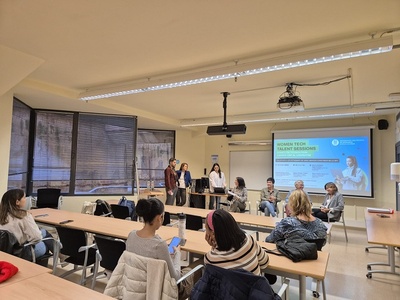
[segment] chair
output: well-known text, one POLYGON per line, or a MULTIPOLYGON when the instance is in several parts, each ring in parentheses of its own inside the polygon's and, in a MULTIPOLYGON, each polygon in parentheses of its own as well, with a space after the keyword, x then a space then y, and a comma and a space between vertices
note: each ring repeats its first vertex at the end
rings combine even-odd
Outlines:
MULTIPOLYGON (((344 211, 343 209, 340 213, 339 220, 337 221, 332 220, 328 218, 328 223, 334 222, 338 223, 342 223, 343 225, 346 241, 347 243, 348 241, 348 239, 346 226, 344 216, 344 211)), ((329 236, 329 243, 330 241, 330 237, 332 236, 329 236)))
POLYGON ((112 216, 113 214, 114 218, 123 219, 127 219, 131 220, 131 219, 128 206, 124 206, 116 204, 111 204, 110 207, 111 205, 112 216))
POLYGON ((61 194, 61 189, 53 188, 42 188, 37 190, 37 194, 36 207, 39 208, 54 208, 59 209, 61 206, 62 197, 61 194))
MULTIPOLYGON (((88 245, 86 233, 82 230, 73 229, 65 227, 56 226, 56 228, 61 246, 59 253, 68 256, 63 262, 71 263, 75 266, 73 269, 64 273, 60 275, 61 279, 79 270, 82 270, 82 274, 80 282, 81 285, 85 284, 86 280, 89 279, 86 275, 87 267, 94 264, 96 259, 96 250, 93 245, 88 245)), ((56 271, 57 264, 53 264, 53 275, 56 271)))
POLYGON ((169 212, 164 212, 164 217, 163 224, 161 225, 166 226, 167 226, 171 223, 171 219, 170 214, 169 212))
POLYGON ((27 243, 23 245, 20 245, 14 234, 6 230, 0 230, 0 251, 2 251, 24 259, 38 264, 47 267, 48 265, 48 259, 53 256, 53 265, 56 261, 58 256, 57 249, 59 249, 58 242, 51 237, 43 238, 42 241, 47 240, 53 240, 55 253, 53 255, 49 252, 45 253, 44 255, 39 258, 35 257, 34 247, 35 243, 27 243))
MULTIPOLYGON (((321 281, 313 279, 312 283, 311 288, 313 295, 313 297, 318 298, 319 298, 319 293, 320 285, 321 281), (315 288, 312 287, 316 286, 315 287, 315 288)), ((307 242, 314 243, 317 245, 317 250, 321 252, 322 248, 326 243, 326 239, 324 238, 322 239, 306 240, 307 242)), ((322 286, 323 295, 323 299, 326 300, 326 293, 324 280, 322 280, 322 286)))
POLYGON ((122 254, 126 248, 125 242, 122 240, 104 236, 99 235, 95 235, 94 238, 96 245, 97 250, 96 253, 96 258, 91 288, 94 289, 96 282, 97 277, 98 279, 98 272, 99 266, 109 271, 113 271, 117 265, 119 259, 122 254))
POLYGON ((198 230, 203 230, 203 219, 202 217, 188 214, 186 216, 186 229, 200 231, 198 230))
POLYGON ((124 251, 119 260, 117 266, 114 270, 103 293, 114 298, 135 299, 139 297, 149 299, 178 299, 178 284, 203 267, 203 265, 199 265, 194 268, 183 276, 177 281, 170 276, 169 270, 166 261, 144 257, 128 251, 124 251))
MULTIPOLYGON (((212 299, 270 299, 274 298, 274 292, 266 278, 263 276, 259 276, 242 269, 226 269, 211 265, 207 265, 203 275, 193 288, 190 298, 194 300, 207 298, 212 299)), ((278 293, 280 297, 288 291, 289 281, 286 278, 278 293)))

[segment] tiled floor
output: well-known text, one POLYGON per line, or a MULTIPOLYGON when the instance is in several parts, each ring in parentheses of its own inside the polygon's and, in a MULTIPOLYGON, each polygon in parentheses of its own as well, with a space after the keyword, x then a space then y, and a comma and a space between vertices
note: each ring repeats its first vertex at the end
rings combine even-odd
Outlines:
MULTIPOLYGON (((349 242, 346 243, 342 226, 338 225, 333 227, 332 232, 331 243, 324 246, 323 251, 330 252, 330 257, 325 282, 327 294, 327 299, 331 300, 354 299, 385 299, 389 300, 396 299, 400 300, 400 276, 390 275, 376 274, 370 279, 366 278, 367 268, 367 263, 375 261, 387 261, 387 254, 386 250, 378 249, 371 249, 370 252, 365 252, 365 246, 367 246, 366 234, 365 230, 355 229, 348 229, 348 234, 349 242)), ((290 299, 298 299, 297 284, 296 280, 291 280, 290 285, 290 299)), ((106 279, 101 279, 97 281, 95 290, 101 292, 105 289, 106 279)), ((79 282, 79 276, 75 275, 70 275, 67 279, 75 282, 79 282)), ((307 290, 307 299, 313 299, 311 290, 307 290)), ((311 288, 311 279, 307 279, 307 289, 311 288)), ((275 290, 279 289, 278 285, 279 282, 273 286, 275 290)), ((399 261, 399 255, 396 251, 396 260, 399 261)), ((266 235, 261 235, 262 239, 266 235)), ((320 298, 322 300, 322 292, 320 298)))

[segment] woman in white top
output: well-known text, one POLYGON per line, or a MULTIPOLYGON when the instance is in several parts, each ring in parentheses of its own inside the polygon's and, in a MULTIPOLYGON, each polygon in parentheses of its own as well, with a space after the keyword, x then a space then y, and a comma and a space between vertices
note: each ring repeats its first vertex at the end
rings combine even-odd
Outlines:
MULTIPOLYGON (((210 193, 214 193, 214 187, 219 187, 226 188, 226 185, 225 176, 220 167, 218 163, 214 163, 211 170, 209 175, 210 187, 210 193)), ((210 209, 214 209, 214 203, 216 199, 216 208, 219 209, 220 207, 220 197, 210 196, 209 210, 210 209)))
POLYGON ((13 189, 6 192, 3 196, 0 205, 0 230, 6 230, 14 234, 20 245, 30 242, 36 243, 34 249, 36 258, 40 258, 42 256, 49 250, 53 252, 53 240, 41 241, 42 237, 43 238, 52 236, 45 230, 38 227, 32 215, 25 210, 26 204, 26 199, 24 191, 20 189, 13 189))

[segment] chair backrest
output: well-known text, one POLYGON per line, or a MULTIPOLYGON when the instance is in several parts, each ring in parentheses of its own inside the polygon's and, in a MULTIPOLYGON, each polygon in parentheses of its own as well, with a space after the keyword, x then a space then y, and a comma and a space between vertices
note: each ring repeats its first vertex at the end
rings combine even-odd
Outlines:
POLYGON ((102 258, 100 262, 100 266, 108 270, 113 271, 116 266, 120 257, 126 248, 125 242, 119 239, 99 235, 95 235, 94 238, 99 252, 102 258))
POLYGON ((37 208, 59 208, 59 201, 61 194, 61 189, 55 188, 42 188, 37 190, 37 199, 36 204, 37 208))
POLYGON ((6 230, 0 230, 0 251, 2 251, 6 253, 11 254, 15 256, 20 257, 27 260, 32 261, 32 256, 29 247, 24 247, 20 245, 14 234, 6 230))
POLYGON ((116 204, 111 204, 110 207, 111 205, 112 216, 113 214, 114 218, 125 219, 130 217, 129 208, 126 206, 124 206, 116 204))
POLYGON ((203 220, 201 216, 196 216, 187 214, 186 217, 186 229, 193 230, 199 230, 203 228, 203 220))
POLYGON ((64 227, 56 226, 57 234, 58 232, 59 239, 62 245, 62 249, 59 252, 63 254, 71 257, 75 257, 78 256, 79 252, 78 251, 80 247, 88 245, 87 244, 87 238, 85 232, 82 230, 68 228, 64 227))
POLYGON ((165 226, 171 223, 170 213, 168 212, 164 212, 164 217, 163 224, 161 225, 165 226))

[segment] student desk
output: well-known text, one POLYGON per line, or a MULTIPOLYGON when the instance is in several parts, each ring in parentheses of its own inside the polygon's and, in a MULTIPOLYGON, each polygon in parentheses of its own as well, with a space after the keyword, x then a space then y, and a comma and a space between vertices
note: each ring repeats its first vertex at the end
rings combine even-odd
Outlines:
POLYGON ((388 262, 379 262, 369 263, 367 266, 368 271, 367 278, 371 278, 373 273, 384 273, 389 274, 400 275, 400 273, 396 271, 395 256, 395 247, 400 247, 400 236, 398 232, 400 225, 400 212, 394 212, 394 214, 383 214, 389 216, 389 218, 382 218, 376 213, 369 213, 366 208, 365 213, 365 217, 367 236, 368 243, 375 244, 383 245, 387 246, 388 252, 388 262), (371 270, 372 265, 390 266, 390 270, 371 270))
MULTIPOLYGON (((12 277, 5 281, 0 284, 0 295, 3 295, 2 288, 6 286, 38 275, 47 273, 51 273, 52 270, 50 269, 20 258, 10 254, 0 251, 0 261, 5 261, 10 263, 19 268, 17 273, 12 277)), ((6 298, 0 297, 4 300, 6 298)))
POLYGON ((50 274, 41 274, 3 287, 0 284, 0 293, 2 299, 25 300, 30 298, 44 300, 52 300, 56 299, 61 300, 68 300, 72 299, 77 300, 98 299, 103 300, 111 300, 112 298, 103 294, 69 281, 50 274))
MULTIPOLYGON (((325 277, 330 253, 318 251, 318 260, 311 260, 295 263, 286 257, 269 254, 269 264, 267 269, 269 273, 299 280, 299 294, 301 300, 306 299, 306 277, 311 277, 322 281, 325 277)), ((186 243, 181 249, 189 252, 203 255, 212 249, 205 240, 205 232, 186 230, 186 243)), ((264 242, 259 242, 260 245, 268 249, 275 249, 277 245, 264 242)))
MULTIPOLYGON (((97 216, 48 208, 42 208, 40 209, 35 209, 30 211, 32 214, 36 222, 56 226, 61 226, 69 228, 77 229, 92 233, 123 239, 127 239, 129 233, 133 230, 138 230, 143 228, 143 224, 135 221, 106 217, 97 216), (65 220, 74 220, 71 222, 62 224, 58 224, 65 220)), ((163 239, 167 240, 178 234, 178 228, 173 228, 175 232, 164 226, 162 226, 157 232, 163 239)))

